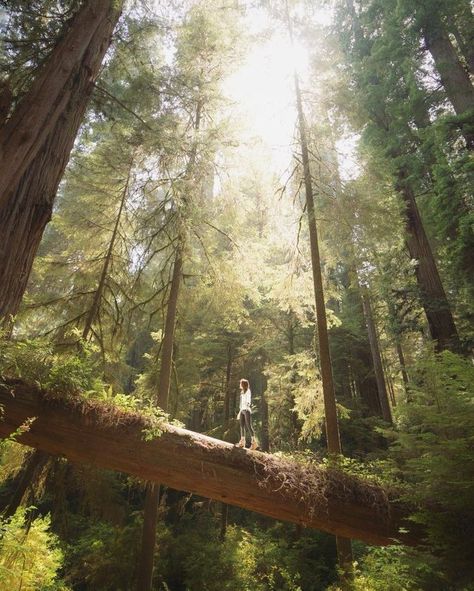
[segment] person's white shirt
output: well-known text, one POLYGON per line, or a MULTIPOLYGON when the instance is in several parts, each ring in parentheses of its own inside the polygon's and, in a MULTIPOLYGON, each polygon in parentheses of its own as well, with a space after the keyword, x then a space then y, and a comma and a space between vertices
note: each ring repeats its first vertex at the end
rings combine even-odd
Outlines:
POLYGON ((243 410, 247 410, 251 411, 251 391, 249 387, 245 392, 241 391, 240 396, 240 401, 239 412, 243 410))

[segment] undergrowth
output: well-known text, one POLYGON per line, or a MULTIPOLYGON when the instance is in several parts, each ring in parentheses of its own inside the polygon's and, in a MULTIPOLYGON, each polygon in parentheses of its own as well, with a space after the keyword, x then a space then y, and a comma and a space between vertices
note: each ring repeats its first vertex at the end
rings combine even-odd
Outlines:
POLYGON ((33 385, 40 389, 43 397, 49 400, 59 400, 82 407, 83 411, 98 410, 102 424, 119 424, 130 419, 143 423, 143 439, 149 441, 161 435, 165 424, 169 419, 168 414, 154 404, 151 396, 140 398, 131 394, 117 392, 103 381, 93 350, 87 346, 83 346, 81 350, 74 353, 55 351, 52 343, 43 339, 26 340, 22 341, 4 339, 0 339, 0 384, 8 385, 14 380, 20 380, 33 385))

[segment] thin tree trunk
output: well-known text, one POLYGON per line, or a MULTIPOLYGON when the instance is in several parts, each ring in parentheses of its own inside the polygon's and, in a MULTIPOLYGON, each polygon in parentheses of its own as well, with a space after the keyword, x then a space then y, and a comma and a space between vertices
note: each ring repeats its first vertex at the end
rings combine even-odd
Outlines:
POLYGON ((220 531, 219 538, 221 542, 225 540, 227 530, 228 522, 228 518, 229 506, 225 503, 221 503, 221 526, 220 531))
POLYGON ((95 0, 86 3, 73 20, 70 27, 37 77, 30 90, 0 132, 1 161, 0 166, 0 232, 2 238, 0 245, 0 316, 6 324, 17 313, 30 273, 33 261, 45 228, 51 217, 55 196, 72 148, 104 56, 110 44, 111 36, 120 13, 120 2, 95 0), (19 152, 11 151, 19 139, 24 141, 19 152), (86 32, 83 18, 87 13, 89 21, 86 32), (51 100, 52 85, 55 89, 56 102, 51 100), (63 52, 67 64, 62 64, 59 53, 63 52), (70 34, 74 41, 69 50, 64 49, 70 42, 70 34), (69 74, 65 79, 62 72, 67 70, 69 74), (56 89, 60 80, 62 85, 56 89))
MULTIPOLYGON (((177 249, 175 258, 167 307, 161 356, 161 363, 157 396, 157 403, 163 410, 167 411, 171 377, 173 354, 173 347, 178 299, 182 273, 182 238, 179 236, 177 249)), ((139 576, 137 583, 137 591, 150 591, 152 587, 154 556, 156 537, 157 514, 159 503, 159 484, 147 483, 143 522, 142 549, 140 556, 139 576)))
POLYGON ((400 170, 398 183, 397 187, 404 201, 405 207, 407 236, 406 241, 410 256, 417 262, 416 274, 421 296, 421 300, 427 319, 431 336, 435 342, 438 351, 446 350, 459 351, 460 347, 459 339, 450 308, 441 280, 429 241, 428 241, 412 189, 406 178, 406 174, 400 170))
POLYGON ((231 378, 233 359, 233 349, 232 344, 233 343, 229 342, 227 348, 226 376, 225 381, 224 404, 224 427, 227 428, 229 424, 230 416, 230 410, 231 388, 231 378))
POLYGON ((401 373, 402 375, 402 379, 404 383, 405 389, 406 391, 409 381, 409 380, 405 365, 405 361, 403 351, 401 344, 397 338, 396 344, 396 348, 397 354, 399 360, 401 373))
POLYGON ((88 314, 86 320, 82 336, 83 340, 87 340, 93 324, 95 321, 100 306, 110 264, 112 260, 112 256, 116 238, 118 231, 124 206, 127 198, 129 184, 133 161, 131 161, 122 195, 113 230, 103 265, 97 289, 95 290, 92 304, 88 314))
MULTIPOLYGON (((230 412, 231 377, 232 376, 233 350, 232 344, 230 341, 227 346, 227 356, 226 369, 225 386, 224 409, 223 425, 225 430, 229 428, 230 412)), ((224 542, 226 534, 228 521, 228 505, 225 503, 221 503, 221 519, 220 540, 224 542)))
MULTIPOLYGON (((261 418, 262 427, 260 445, 260 449, 265 452, 270 452, 269 420, 269 411, 268 402, 265 395, 266 383, 264 383, 262 388, 261 397, 261 418)), ((263 381, 266 382, 266 379, 263 381)))
POLYGON ((367 325, 367 329, 376 379, 379 398, 382 414, 382 418, 389 423, 392 423, 392 417, 387 393, 378 341, 369 295, 366 292, 362 294, 362 298, 367 325))
POLYGON ((48 460, 51 456, 45 452, 39 450, 35 450, 29 456, 24 463, 18 478, 15 484, 15 489, 3 514, 4 519, 7 519, 13 516, 25 497, 28 487, 32 485, 40 475, 48 460))
POLYGON ((383 372, 386 381, 387 389, 392 407, 396 407, 396 400, 393 379, 389 370, 389 364, 385 355, 381 352, 381 358, 382 362, 383 372))
POLYGON ((145 499, 141 549, 140 556, 140 563, 138 575, 137 588, 138 591, 144 591, 152 588, 152 584, 154 561, 154 557, 156 538, 156 531, 160 492, 160 485, 152 482, 147 482, 145 499))
MULTIPOLYGON (((321 376, 322 380, 327 444, 329 455, 338 455, 342 453, 338 422, 329 344, 320 259, 318 238, 308 146, 301 94, 298 76, 295 70, 294 77, 294 82, 304 179, 305 192, 310 240, 310 246, 317 324, 321 376)), ((336 535, 336 541, 339 563, 343 573, 342 580, 349 578, 352 567, 352 553, 351 540, 336 535)), ((293 39, 292 27, 287 4, 286 5, 289 32, 292 43, 293 39)))
MULTIPOLYGON (((370 415, 375 416, 382 416, 382 411, 371 350, 367 329, 360 285, 359 284, 355 263, 351 263, 348 270, 349 285, 347 286, 349 303, 354 307, 360 333, 357 350, 355 354, 357 361, 357 367, 360 368, 356 377, 360 397, 370 415)), ((351 259, 355 261, 354 250, 354 246, 349 235, 349 247, 351 250, 351 259)))
MULTIPOLYGON (((426 45, 433 58, 442 83, 448 97, 457 115, 462 115, 474 109, 474 88, 466 71, 462 65, 458 57, 443 23, 437 14, 431 14, 430 19, 422 28, 426 45)), ((461 124, 461 131, 469 148, 474 150, 474 131, 466 125, 461 124)))

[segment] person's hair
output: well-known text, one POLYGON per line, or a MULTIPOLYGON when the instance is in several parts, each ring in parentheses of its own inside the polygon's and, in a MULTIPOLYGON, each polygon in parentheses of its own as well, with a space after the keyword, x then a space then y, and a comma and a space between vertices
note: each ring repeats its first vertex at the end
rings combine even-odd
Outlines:
POLYGON ((248 380, 244 379, 241 379, 240 382, 240 386, 244 391, 245 393, 249 388, 249 384, 248 380))

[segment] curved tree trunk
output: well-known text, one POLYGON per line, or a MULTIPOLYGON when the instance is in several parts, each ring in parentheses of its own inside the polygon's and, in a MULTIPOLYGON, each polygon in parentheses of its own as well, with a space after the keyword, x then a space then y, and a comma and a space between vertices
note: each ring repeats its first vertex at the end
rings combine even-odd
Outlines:
POLYGON ((103 60, 110 43, 112 33, 120 14, 120 3, 113 0, 89 0, 75 16, 66 32, 39 73, 28 93, 0 131, 0 234, 2 238, 0 245, 0 317, 6 323, 17 313, 30 273, 33 261, 45 228, 51 217, 54 199, 103 60))

